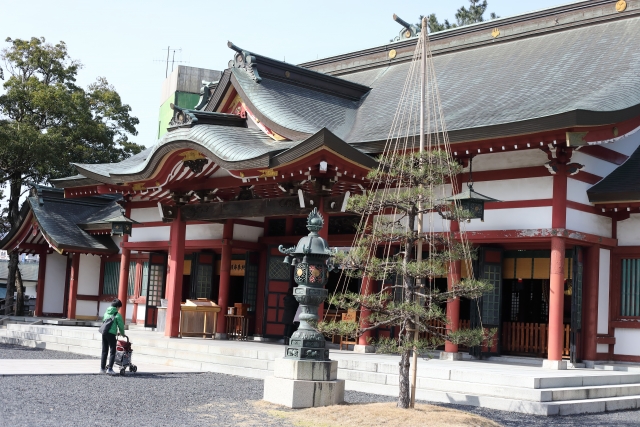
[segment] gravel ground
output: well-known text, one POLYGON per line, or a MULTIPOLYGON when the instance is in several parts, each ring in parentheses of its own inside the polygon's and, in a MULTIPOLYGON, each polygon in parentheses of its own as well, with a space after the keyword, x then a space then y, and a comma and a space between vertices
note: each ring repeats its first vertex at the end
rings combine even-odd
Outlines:
MULTIPOLYGON (((293 426, 288 421, 269 417, 252 403, 262 399, 263 381, 212 373, 193 374, 146 375, 141 373, 124 377, 99 375, 0 377, 0 425, 21 426, 111 426, 115 425, 158 426, 186 425, 191 426, 240 426, 244 427, 263 426, 293 426)), ((640 425, 640 411, 627 411, 601 414, 558 417, 541 417, 459 405, 440 405, 455 409, 464 410, 493 420, 505 426, 579 426, 583 427, 608 426, 630 427, 640 425)), ((78 359, 76 354, 4 345, 0 345, 0 358, 52 359, 57 358, 78 359)), ((344 399, 350 403, 396 401, 390 397, 347 391, 344 399)))
POLYGON ((0 359, 94 359, 95 357, 67 352, 48 350, 40 348, 25 347, 17 345, 4 344, 0 344, 0 359))

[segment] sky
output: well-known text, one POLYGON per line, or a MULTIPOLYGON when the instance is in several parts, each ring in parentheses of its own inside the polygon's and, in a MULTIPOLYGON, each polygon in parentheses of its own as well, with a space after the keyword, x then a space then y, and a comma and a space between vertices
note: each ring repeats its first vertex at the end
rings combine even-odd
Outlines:
MULTIPOLYGON (((294 64, 385 44, 399 33, 400 26, 392 20, 393 12, 410 23, 416 23, 420 15, 436 14, 439 20, 455 21, 454 14, 461 5, 468 6, 468 0, 406 0, 402 2, 375 0, 325 0, 317 1, 299 0, 185 1, 145 0, 74 1, 68 0, 28 0, 24 3, 6 0, 0 0, 0 50, 10 45, 4 41, 7 37, 16 38, 44 37, 51 43, 65 41, 70 57, 81 62, 83 67, 78 76, 78 83, 85 87, 100 77, 106 77, 132 109, 131 114, 139 118, 138 135, 131 137, 132 141, 148 146, 156 143, 157 123, 162 83, 165 78, 167 47, 178 49, 174 58, 183 65, 220 70, 225 69, 234 52, 225 46, 228 40, 244 49, 294 64)), ((565 4, 571 0, 536 0, 532 2, 505 0, 489 0, 486 18, 492 11, 504 17, 565 4)))

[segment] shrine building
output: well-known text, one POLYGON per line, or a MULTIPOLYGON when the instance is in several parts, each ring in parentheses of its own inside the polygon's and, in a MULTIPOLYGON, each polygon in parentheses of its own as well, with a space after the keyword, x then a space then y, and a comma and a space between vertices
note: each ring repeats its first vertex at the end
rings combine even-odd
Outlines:
MULTIPOLYGON (((35 315, 91 320, 102 316, 114 296, 126 302, 121 311, 129 322, 163 330, 167 337, 178 337, 181 301, 199 298, 214 300, 221 308, 216 332, 224 338, 227 308, 247 303, 250 337, 282 338, 283 299, 293 280, 278 245, 292 246, 306 233, 306 215, 316 207, 326 219, 321 235, 334 247, 348 248, 353 242, 357 218, 345 211, 349 197, 369 190, 368 172, 377 167, 376 157, 383 151, 417 41, 414 29, 402 29, 396 42, 294 66, 229 43, 231 61, 217 83, 204 85, 201 98, 193 108, 173 107, 173 116, 162 138, 142 152, 117 164, 75 164, 77 175, 52 181, 55 188, 35 186, 21 210, 22 223, 0 241, 0 249, 41 255, 35 315)), ((480 250, 475 273, 493 283, 495 289, 480 300, 483 325, 499 329, 494 347, 481 349, 482 354, 510 354, 579 361, 640 361, 640 49, 640 1, 627 1, 623 10, 613 1, 590 0, 434 33, 430 40, 453 156, 466 166, 453 193, 466 189, 472 163, 474 190, 500 201, 484 204, 484 220, 475 219, 465 225, 469 241, 480 250)), ((459 300, 448 303, 447 314, 454 329, 471 321, 471 303, 459 300)), ((340 291, 337 273, 330 273, 329 292, 340 291)), ((391 328, 372 332, 371 336, 395 336, 391 328)), ((347 288, 359 293, 362 283, 351 279, 347 288)), ((447 342, 446 351, 463 351, 447 342)), ((447 288, 447 278, 439 278, 438 285, 447 288)), ((458 232, 457 223, 442 231, 458 232)), ((329 306, 320 309, 336 315, 329 306)), ((385 284, 375 282, 373 291, 385 284)))

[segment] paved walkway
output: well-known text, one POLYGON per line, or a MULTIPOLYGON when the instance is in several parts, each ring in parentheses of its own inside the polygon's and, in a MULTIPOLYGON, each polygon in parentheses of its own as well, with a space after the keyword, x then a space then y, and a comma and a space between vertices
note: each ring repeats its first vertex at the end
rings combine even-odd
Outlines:
MULTIPOLYGON (((0 359, 0 376, 25 375, 66 375, 99 374, 99 365, 100 363, 98 359, 79 359, 73 360, 51 359, 0 359)), ((197 372, 199 371, 163 365, 157 365, 145 363, 135 364, 138 368, 138 373, 144 373, 163 374, 197 372)), ((118 369, 118 365, 113 368, 118 369)), ((126 375, 130 375, 129 370, 126 375)))

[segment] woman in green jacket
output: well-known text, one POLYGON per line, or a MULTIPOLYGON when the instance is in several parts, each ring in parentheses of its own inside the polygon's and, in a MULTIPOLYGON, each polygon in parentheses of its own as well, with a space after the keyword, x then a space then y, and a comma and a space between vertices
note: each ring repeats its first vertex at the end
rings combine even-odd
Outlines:
POLYGON ((118 309, 122 306, 122 302, 116 298, 111 304, 111 305, 106 311, 103 317, 103 321, 115 315, 114 320, 109 330, 102 335, 102 344, 101 373, 116 375, 112 368, 115 360, 116 342, 116 335, 119 329, 121 335, 125 336, 124 327, 124 322, 122 316, 118 313, 118 309), (107 357, 108 352, 109 354, 109 366, 106 365, 107 357))

